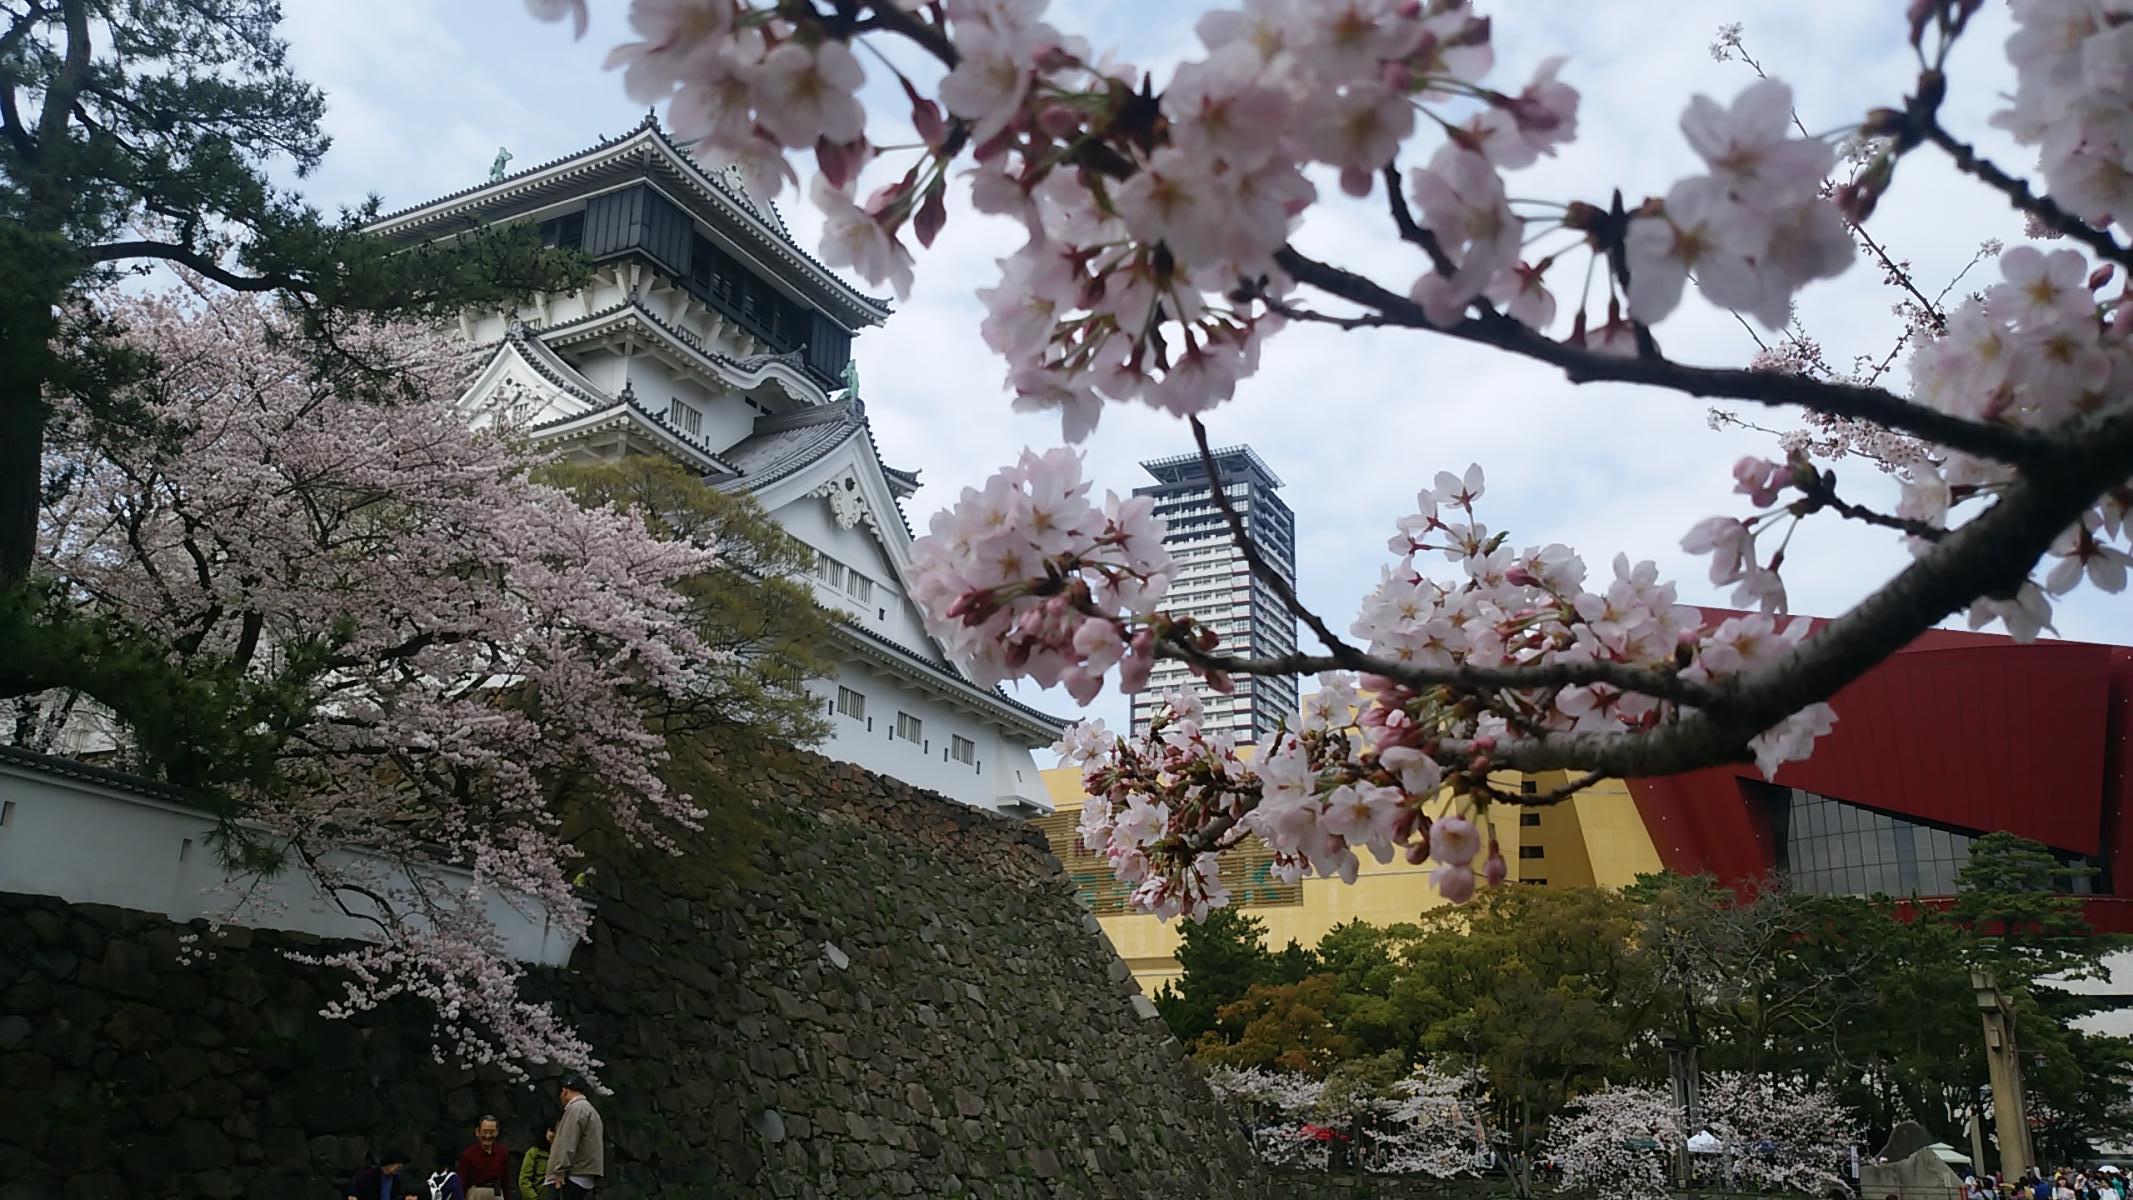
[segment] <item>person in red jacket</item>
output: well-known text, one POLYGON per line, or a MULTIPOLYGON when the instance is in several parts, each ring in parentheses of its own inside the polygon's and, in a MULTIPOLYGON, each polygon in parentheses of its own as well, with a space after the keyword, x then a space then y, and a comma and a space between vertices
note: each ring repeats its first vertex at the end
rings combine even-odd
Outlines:
POLYGON ((476 1141, 464 1149, 458 1157, 455 1168, 465 1190, 467 1200, 510 1200, 510 1154, 499 1138, 499 1121, 494 1115, 484 1115, 477 1124, 476 1141))

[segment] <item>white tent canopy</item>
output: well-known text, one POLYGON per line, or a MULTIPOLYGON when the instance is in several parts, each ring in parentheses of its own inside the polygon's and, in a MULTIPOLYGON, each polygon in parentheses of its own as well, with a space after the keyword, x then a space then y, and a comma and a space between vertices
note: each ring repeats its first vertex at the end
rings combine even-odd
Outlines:
POLYGON ((1722 1142, 1706 1129, 1687 1139, 1686 1147, 1691 1153, 1702 1154, 1716 1154, 1721 1152, 1723 1148, 1722 1142))

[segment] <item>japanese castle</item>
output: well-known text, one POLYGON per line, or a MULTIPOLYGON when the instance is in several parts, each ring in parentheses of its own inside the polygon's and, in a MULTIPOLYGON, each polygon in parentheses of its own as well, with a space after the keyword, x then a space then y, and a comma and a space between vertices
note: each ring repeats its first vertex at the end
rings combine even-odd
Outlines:
POLYGON ((537 296, 521 310, 462 314, 461 335, 492 351, 462 402, 473 422, 510 420, 568 455, 602 459, 637 453, 668 455, 722 490, 747 493, 816 553, 815 594, 836 615, 840 662, 834 677, 815 684, 833 728, 822 752, 981 808, 1025 816, 1052 808, 1030 751, 1056 740, 1063 723, 967 678, 927 633, 907 591, 912 535, 899 503, 918 488, 918 476, 883 463, 858 393, 850 339, 890 316, 887 302, 861 294, 798 246, 773 206, 752 196, 736 171, 706 169, 649 117, 635 131, 578 153, 508 176, 495 169, 489 182, 380 218, 371 230, 411 246, 489 223, 536 222, 546 243, 582 249, 594 262, 594 278, 577 292, 537 296))

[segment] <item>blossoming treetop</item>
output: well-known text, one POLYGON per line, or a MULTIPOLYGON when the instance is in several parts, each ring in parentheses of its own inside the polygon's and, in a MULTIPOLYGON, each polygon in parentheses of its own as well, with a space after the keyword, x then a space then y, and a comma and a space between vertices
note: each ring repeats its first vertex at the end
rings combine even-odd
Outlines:
MULTIPOLYGON (((1598 577, 1565 546, 1517 549, 1478 518, 1482 472, 1438 473, 1389 541, 1395 560, 1345 636, 1285 593, 1323 650, 1252 661, 1224 653, 1214 632, 1161 608, 1172 567, 1144 501, 1094 502, 1072 452, 1030 453, 934 519, 916 587, 938 630, 982 678, 1062 683, 1086 703, 1111 675, 1133 690, 1157 657, 1181 658, 1218 687, 1235 674, 1324 673, 1324 700, 1264 744, 1248 769, 1183 699, 1138 742, 1088 726, 1065 743, 1090 785, 1085 834, 1165 914, 1223 903, 1212 857, 1250 830, 1269 842, 1286 871, 1353 875, 1356 850, 1436 861, 1439 886, 1456 898, 1502 867, 1484 827, 1489 802, 1552 803, 1571 793, 1498 797, 1486 778, 1496 768, 1657 775, 1752 754, 1766 770, 1805 755, 1833 718, 1824 700, 1950 613, 2030 638, 2050 621, 2051 593, 2122 586, 2133 435, 2122 297, 2105 289, 2133 257, 2121 231, 2133 207, 2132 26, 2096 0, 2021 0, 2009 49, 2018 84, 1999 122, 2038 152, 2036 184, 1982 156, 1942 121, 1949 57, 1983 0, 1913 0, 1906 9, 1918 71, 1909 90, 1835 134, 1807 135, 1784 83, 1760 79, 1729 101, 1689 97, 1678 126, 1704 166, 1654 198, 1626 199, 1607 181, 1551 201, 1504 181, 1576 137, 1579 97, 1560 58, 1508 83, 1495 77, 1491 22, 1463 0, 1251 0, 1200 18, 1200 50, 1161 81, 1046 24, 1043 0, 634 0, 632 40, 611 55, 634 99, 667 103, 675 131, 747 172, 760 195, 797 180, 787 154, 812 151, 828 260, 904 289, 913 266, 905 235, 929 245, 944 225, 951 167, 966 160, 973 207, 1019 220, 1029 237, 982 296, 1016 408, 1058 412, 1067 442, 1084 439, 1108 404, 1142 402, 1200 424, 1254 372, 1265 344, 1294 322, 1402 329, 1489 346, 1560 368, 1572 382, 1613 381, 1805 412, 1812 422, 1906 445, 1895 511, 1867 508, 1803 455, 1735 468, 1751 511, 1699 521, 1682 543, 1759 613, 1707 627, 1646 564, 1619 559, 1598 577), (1920 317, 1907 391, 1821 372, 1694 365, 1668 356, 1659 331, 1689 291, 1768 327, 1784 326, 1802 289, 1846 270, 1907 157, 1938 153, 2021 212, 2057 248, 2012 247, 1984 294, 1920 317), (1821 513, 1883 526, 1906 539, 1913 562, 1815 637, 1784 623, 1783 550, 1794 523, 1821 513), (1340 264, 1310 257, 1290 243, 1324 186, 1380 200, 1412 263, 1340 264), (860 42, 900 38, 939 64, 937 79, 897 77, 922 144, 888 151, 868 141, 860 42), (1422 804, 1448 785, 1456 801, 1432 821, 1422 804)), ((536 15, 585 23, 584 0, 528 0, 536 15)))

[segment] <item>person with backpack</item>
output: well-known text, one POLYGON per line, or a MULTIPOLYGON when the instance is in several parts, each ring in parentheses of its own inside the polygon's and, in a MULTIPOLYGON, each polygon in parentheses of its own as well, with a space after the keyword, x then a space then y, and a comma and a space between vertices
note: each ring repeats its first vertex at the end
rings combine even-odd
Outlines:
POLYGON ((549 1147, 554 1142, 556 1131, 552 1124, 546 1130, 541 1144, 528 1147, 524 1154, 517 1179, 519 1200, 544 1200, 546 1193, 545 1183, 549 1158, 549 1147))
POLYGON ((453 1148, 447 1146, 439 1148, 436 1154, 436 1169, 427 1179, 429 1200, 466 1200, 465 1190, 456 1168, 457 1153, 453 1148))

